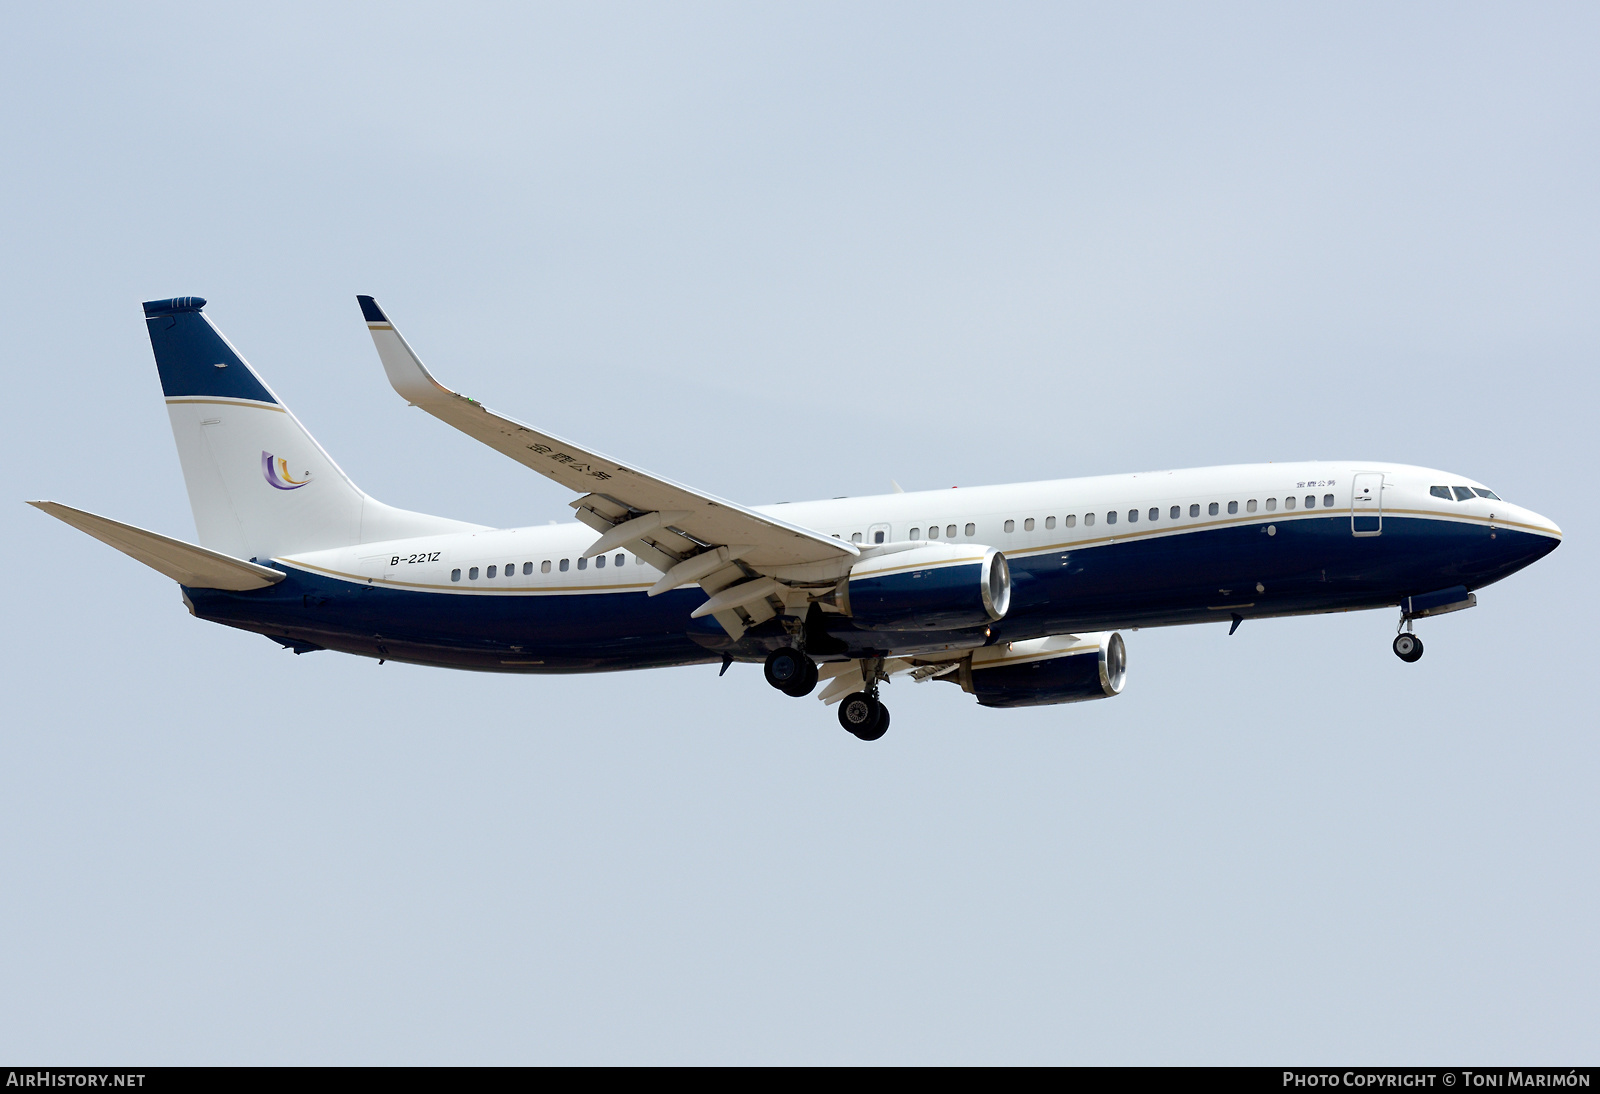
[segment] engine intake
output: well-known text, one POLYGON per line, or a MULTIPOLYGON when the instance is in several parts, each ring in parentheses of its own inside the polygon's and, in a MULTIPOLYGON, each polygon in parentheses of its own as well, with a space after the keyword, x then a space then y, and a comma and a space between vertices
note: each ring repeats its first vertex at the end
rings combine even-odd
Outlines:
POLYGON ((965 690, 977 696, 980 705, 995 707, 1015 707, 1078 702, 1115 696, 1123 690, 1126 674, 1125 642, 1116 631, 1080 635, 1061 635, 976 649, 963 663, 955 677, 965 690))
POLYGON ((838 587, 840 606, 859 626, 880 630, 944 630, 983 626, 1003 618, 1010 604, 1011 583, 1008 565, 1002 553, 992 547, 938 543, 858 561, 838 587))

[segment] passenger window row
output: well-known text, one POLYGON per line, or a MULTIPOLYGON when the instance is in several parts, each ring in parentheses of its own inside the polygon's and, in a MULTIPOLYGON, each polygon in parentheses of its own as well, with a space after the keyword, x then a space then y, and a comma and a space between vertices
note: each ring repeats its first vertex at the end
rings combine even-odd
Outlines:
MULTIPOLYGON (((1137 523, 1142 519, 1153 524, 1163 518, 1161 508, 1153 506, 1146 510, 1130 509, 1124 514, 1117 511, 1108 511, 1102 516, 1106 525, 1114 525, 1124 518, 1127 523, 1137 523)), ((956 539, 959 531, 968 539, 977 535, 976 523, 966 523, 963 527, 953 523, 942 528, 942 539, 956 539)), ((1292 511, 1303 505, 1307 510, 1318 507, 1317 495, 1306 495, 1301 499, 1286 496, 1282 503, 1284 511, 1292 511)), ((1243 504, 1245 513, 1254 513, 1262 509, 1273 513, 1279 509, 1279 499, 1272 497, 1261 503, 1256 499, 1248 499, 1243 504)), ((1166 514, 1166 520, 1180 520, 1184 511, 1182 505, 1171 505, 1166 514)), ((1068 514, 1059 519, 1063 528, 1076 528, 1079 518, 1077 514, 1068 514)), ((1038 518, 1030 517, 1021 520, 1023 532, 1034 532, 1039 526, 1038 518)), ((941 539, 941 527, 935 524, 927 526, 926 537, 930 540, 941 539)), ((915 541, 923 539, 923 527, 914 526, 908 529, 907 539, 915 541)), ((1223 502, 1211 502, 1206 507, 1207 516, 1220 516, 1223 502)), ((1042 525, 1045 530, 1056 530, 1058 518, 1053 515, 1043 518, 1042 525)), ((1005 533, 1014 534, 1017 530, 1017 519, 1007 519, 1002 526, 1005 533)), ((1197 519, 1201 514, 1201 504, 1192 502, 1188 507, 1188 517, 1197 519)), ((1321 497, 1321 508, 1333 508, 1336 497, 1330 493, 1321 497)), ((1082 518, 1085 528, 1096 525, 1097 513, 1085 513, 1082 518)), ((1228 515, 1238 515, 1241 502, 1234 500, 1226 503, 1228 515)), ((851 533, 850 541, 859 544, 864 540, 863 532, 851 533)), ((874 534, 874 543, 884 543, 885 533, 877 530, 874 534)), ((1450 497, 1446 488, 1434 487, 1435 496, 1450 497)), ((1484 497, 1495 497, 1487 491, 1479 491, 1484 497)), ((843 538, 839 533, 832 538, 843 538)))
MULTIPOLYGON (((495 579, 502 568, 497 565, 488 565, 483 573, 484 579, 495 579)), ((517 563, 507 563, 503 568, 503 577, 508 578, 515 576, 517 569, 517 563)), ((474 566, 467 569, 467 581, 477 581, 480 576, 480 567, 474 566)), ((602 555, 593 559, 596 569, 604 569, 608 563, 608 556, 602 555)), ((612 561, 612 565, 619 568, 625 565, 626 553, 617 553, 612 561)), ((525 576, 533 574, 533 564, 530 560, 521 564, 521 573, 525 576)), ((552 560, 545 560, 540 563, 540 572, 546 574, 552 571, 552 560)), ((456 568, 451 571, 451 582, 460 582, 462 578, 462 569, 456 568)), ((569 571, 570 560, 564 558, 559 561, 559 572, 569 571)), ((589 559, 579 558, 577 562, 577 570, 588 569, 589 559)), ((642 559, 635 558, 636 564, 642 564, 642 559)))
POLYGON ((1452 500, 1452 487, 1440 485, 1430 486, 1430 495, 1445 500, 1465 501, 1477 497, 1498 501, 1502 500, 1492 491, 1486 489, 1458 485, 1453 487, 1454 495, 1452 500))
MULTIPOLYGON (((943 528, 943 538, 948 539, 958 538, 958 524, 949 524, 943 528)), ((938 540, 941 536, 941 528, 937 525, 928 525, 927 530, 927 539, 932 540, 938 540)), ((960 530, 964 537, 971 538, 976 535, 976 523, 966 523, 960 530)), ((911 527, 908 533, 908 538, 913 541, 923 539, 921 526, 911 527)))
MULTIPOLYGON (((1490 500, 1502 500, 1493 491, 1479 487, 1432 485, 1429 494, 1443 500, 1465 501, 1478 497, 1490 500)), ((956 539, 959 530, 969 539, 976 535, 976 523, 966 523, 963 528, 954 523, 943 527, 943 539, 956 539)), ((1316 495, 1306 495, 1301 499, 1291 496, 1283 498, 1283 510, 1294 511, 1300 503, 1307 509, 1317 508, 1316 495)), ((503 566, 489 565, 484 570, 484 578, 493 580, 501 571, 506 578, 516 575, 517 563, 508 563, 503 566)), ((1152 523, 1161 519, 1160 507, 1149 507, 1143 518, 1152 523)), ((1060 518, 1063 528, 1075 528, 1079 519, 1075 513, 1060 518)), ((927 538, 932 541, 942 538, 940 525, 928 525, 927 538)), ((1221 502, 1210 502, 1206 508, 1207 516, 1221 516, 1221 502)), ((1137 523, 1141 518, 1140 509, 1130 509, 1126 511, 1126 523, 1137 523)), ((1119 520, 1119 512, 1114 510, 1103 514, 1106 525, 1116 525, 1119 520)), ((1023 518, 1023 531, 1032 532, 1038 527, 1036 517, 1023 518)), ((1173 504, 1166 515, 1169 520, 1180 519, 1183 507, 1173 504)), ((1053 531, 1058 525, 1054 515, 1043 518, 1043 528, 1053 531)), ((1278 498, 1265 499, 1264 508, 1267 512, 1278 511, 1278 498)), ((1245 513, 1258 512, 1258 500, 1249 499, 1244 504, 1245 513)), ((1322 495, 1321 507, 1332 508, 1335 503, 1334 494, 1322 495)), ((1189 518, 1200 517, 1200 503, 1191 503, 1188 507, 1189 518)), ((908 539, 923 539, 922 527, 909 528, 908 539)), ((475 566, 467 569, 467 580, 477 581, 481 569, 475 566)), ((1096 523, 1096 513, 1085 513, 1083 517, 1084 526, 1091 527, 1096 523)), ((1232 516, 1239 512, 1240 502, 1227 501, 1227 513, 1232 516)), ((1004 521, 1004 531, 1010 535, 1016 531, 1016 519, 1004 521)), ((533 574, 533 562, 526 561, 520 564, 524 577, 533 574)), ((607 566, 607 556, 597 556, 593 562, 598 570, 607 566)), ((617 553, 612 563, 616 568, 625 565, 625 554, 617 553)), ((543 560, 539 572, 549 574, 552 570, 552 560, 543 560)), ((568 572, 572 560, 559 559, 559 572, 568 572)), ((452 569, 451 581, 462 581, 462 569, 452 569)), ((589 559, 578 558, 577 570, 587 570, 589 559)), ((874 532, 874 543, 883 543, 886 533, 874 532)), ((852 543, 862 543, 863 533, 851 534, 852 543)), ((642 564, 643 559, 635 558, 635 564, 642 564)))
MULTIPOLYGON (((1153 523, 1162 519, 1161 507, 1151 507, 1142 514, 1142 519, 1153 523)), ((1108 511, 1103 515, 1105 523, 1112 526, 1125 516, 1117 511, 1108 511)), ((1138 523, 1141 519, 1141 511, 1136 508, 1125 511, 1126 523, 1138 523)), ((1167 512, 1167 520, 1178 520, 1182 514, 1182 506, 1172 505, 1167 512)), ((1256 499, 1249 499, 1244 504, 1244 512, 1255 513, 1261 507, 1256 499)), ((1222 503, 1211 502, 1207 507, 1207 515, 1220 516, 1222 503)), ((1336 502, 1332 493, 1323 495, 1321 502, 1322 508, 1332 508, 1336 502)), ((1317 496, 1307 494, 1303 499, 1304 508, 1317 508, 1317 496)), ((1188 516, 1195 519, 1201 515, 1201 505, 1193 502, 1188 508, 1188 516)), ((1228 515, 1237 515, 1241 509, 1237 500, 1226 502, 1228 515)), ((1268 498, 1265 502, 1265 511, 1272 512, 1278 510, 1278 498, 1268 498)), ((1078 519, 1076 515, 1068 515, 1062 518, 1063 527, 1074 528, 1078 519)), ((1082 520, 1086 527, 1096 524, 1096 513, 1085 513, 1082 520)), ((1294 510, 1297 506, 1297 498, 1289 497, 1282 502, 1285 510, 1294 510)), ((1023 531, 1033 531, 1036 527, 1035 518, 1024 518, 1023 531)), ((1006 520, 1003 525, 1005 533, 1015 533, 1017 521, 1006 520)), ((1044 528, 1051 529, 1056 528, 1056 518, 1052 516, 1044 519, 1044 528)), ((916 538, 916 529, 912 529, 912 538, 916 538)))
MULTIPOLYGON (((1142 512, 1136 508, 1127 510, 1125 514, 1114 510, 1102 514, 1106 525, 1115 525, 1122 519, 1131 524, 1144 520, 1153 524, 1162 519, 1162 507, 1152 506, 1142 512)), ((1292 496, 1282 499, 1283 510, 1292 511, 1302 505, 1306 509, 1318 508, 1318 496, 1309 494, 1300 499, 1292 496)), ((1245 513, 1255 513, 1264 508, 1265 512, 1276 512, 1279 507, 1279 498, 1274 497, 1265 499, 1264 505, 1256 499, 1248 499, 1243 504, 1245 513)), ((959 528, 967 539, 977 535, 976 523, 967 523, 962 527, 952 523, 943 527, 943 539, 956 539, 959 528)), ((1029 517, 1021 520, 1023 532, 1033 532, 1040 526, 1037 518, 1029 517)), ((1180 520, 1183 514, 1182 505, 1171 505, 1166 514, 1166 520, 1180 520)), ((1079 517, 1075 513, 1060 517, 1061 527, 1076 528, 1079 517)), ((1221 516, 1223 502, 1211 502, 1206 507, 1207 516, 1221 516)), ((941 539, 941 527, 935 524, 927 526, 926 535, 929 540, 941 539)), ((908 529, 907 539, 915 541, 923 539, 923 527, 914 526, 908 529)), ((1329 492, 1321 497, 1321 508, 1332 508, 1335 504, 1335 495, 1329 492)), ((1017 530, 1017 519, 1008 519, 1002 524, 1005 534, 1014 534, 1017 530)), ((1201 503, 1191 503, 1188 507, 1188 517, 1197 519, 1201 514, 1201 503)), ((1057 526, 1057 516, 1044 517, 1042 522, 1044 530, 1054 530, 1057 526)), ((1096 525, 1097 513, 1085 513, 1082 518, 1085 528, 1096 525)), ((1228 515, 1240 513, 1240 501, 1234 500, 1226 503, 1228 515)), ((1432 487, 1434 495, 1448 499, 1450 495, 1446 487, 1432 487)), ((863 543, 863 532, 851 533, 851 543, 863 543)), ((873 543, 884 543, 884 531, 875 531, 873 543)), ((1491 498, 1496 497, 1488 491, 1478 490, 1479 495, 1491 498)), ((832 538, 842 538, 841 534, 835 533, 832 538)), ((1460 492, 1469 488, 1457 487, 1460 492)))

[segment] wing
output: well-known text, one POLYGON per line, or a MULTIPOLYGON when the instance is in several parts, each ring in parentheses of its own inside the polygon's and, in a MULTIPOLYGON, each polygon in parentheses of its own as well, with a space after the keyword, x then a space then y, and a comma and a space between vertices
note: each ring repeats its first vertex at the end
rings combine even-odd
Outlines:
MULTIPOLYGON (((751 588, 748 602, 729 588, 777 568, 817 563, 844 562, 860 554, 853 545, 811 529, 787 523, 649 473, 500 414, 438 383, 371 296, 357 297, 391 386, 407 401, 474 438, 581 495, 571 503, 579 519, 603 534, 586 552, 587 556, 627 548, 665 573, 652 594, 696 580, 708 593, 721 594, 712 613, 733 633, 741 611, 745 622, 755 622, 747 605, 760 604, 776 594, 781 608, 781 590, 751 588)), ((762 619, 776 613, 769 608, 757 610, 762 619)))

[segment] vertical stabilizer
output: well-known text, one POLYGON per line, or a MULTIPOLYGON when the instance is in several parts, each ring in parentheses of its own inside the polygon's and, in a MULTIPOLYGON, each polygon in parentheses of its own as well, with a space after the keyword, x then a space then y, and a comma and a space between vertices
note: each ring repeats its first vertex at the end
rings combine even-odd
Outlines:
POLYGON ((181 297, 143 303, 144 311, 201 545, 239 558, 250 559, 439 532, 466 530, 476 526, 388 507, 361 492, 203 313, 204 298, 181 297))

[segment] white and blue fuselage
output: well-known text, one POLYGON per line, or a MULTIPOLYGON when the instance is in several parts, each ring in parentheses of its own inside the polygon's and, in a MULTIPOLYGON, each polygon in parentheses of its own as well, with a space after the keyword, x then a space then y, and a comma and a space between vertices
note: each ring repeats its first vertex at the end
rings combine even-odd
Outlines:
MULTIPOLYGON (((1410 597, 1457 586, 1473 592, 1535 561, 1558 545, 1560 530, 1546 518, 1495 497, 1476 481, 1433 469, 1379 463, 1319 462, 1225 466, 760 506, 761 511, 874 550, 937 541, 997 546, 1009 562, 1013 597, 1004 618, 968 632, 886 633, 859 628, 843 615, 827 614, 828 631, 858 657, 1031 639, 1053 634, 1391 607, 1410 597), (1380 491, 1376 504, 1351 508, 1358 477, 1380 491)), ((189 590, 196 615, 314 647, 455 667, 518 672, 583 672, 705 662, 729 653, 756 660, 787 636, 782 626, 754 627, 737 641, 711 620, 689 618, 706 595, 693 585, 650 598, 659 571, 626 550, 583 560, 596 533, 580 523, 433 535, 283 556, 268 562, 288 575, 282 583, 246 594, 189 590)))
MULTIPOLYGON (((147 302, 144 311, 199 535, 196 545, 48 501, 35 504, 178 581, 195 616, 264 635, 299 653, 326 649, 437 666, 516 673, 593 672, 722 661, 762 661, 772 686, 798 697, 829 681, 820 698, 841 703, 840 722, 862 739, 878 739, 889 724, 876 685, 897 673, 956 681, 987 706, 1035 705, 1108 697, 1121 692, 1125 651, 1115 630, 1400 606, 1402 624, 1474 605, 1476 591, 1534 562, 1560 543, 1557 525, 1459 474, 1373 462, 1272 463, 1095 477, 748 507, 681 485, 498 413, 439 384, 371 297, 359 303, 390 383, 407 401, 575 493, 576 523, 499 530, 386 506, 360 491, 205 315, 200 297, 147 302)), ((1395 638, 1395 652, 1408 662, 1421 656, 1421 640, 1407 630, 1395 638)))

